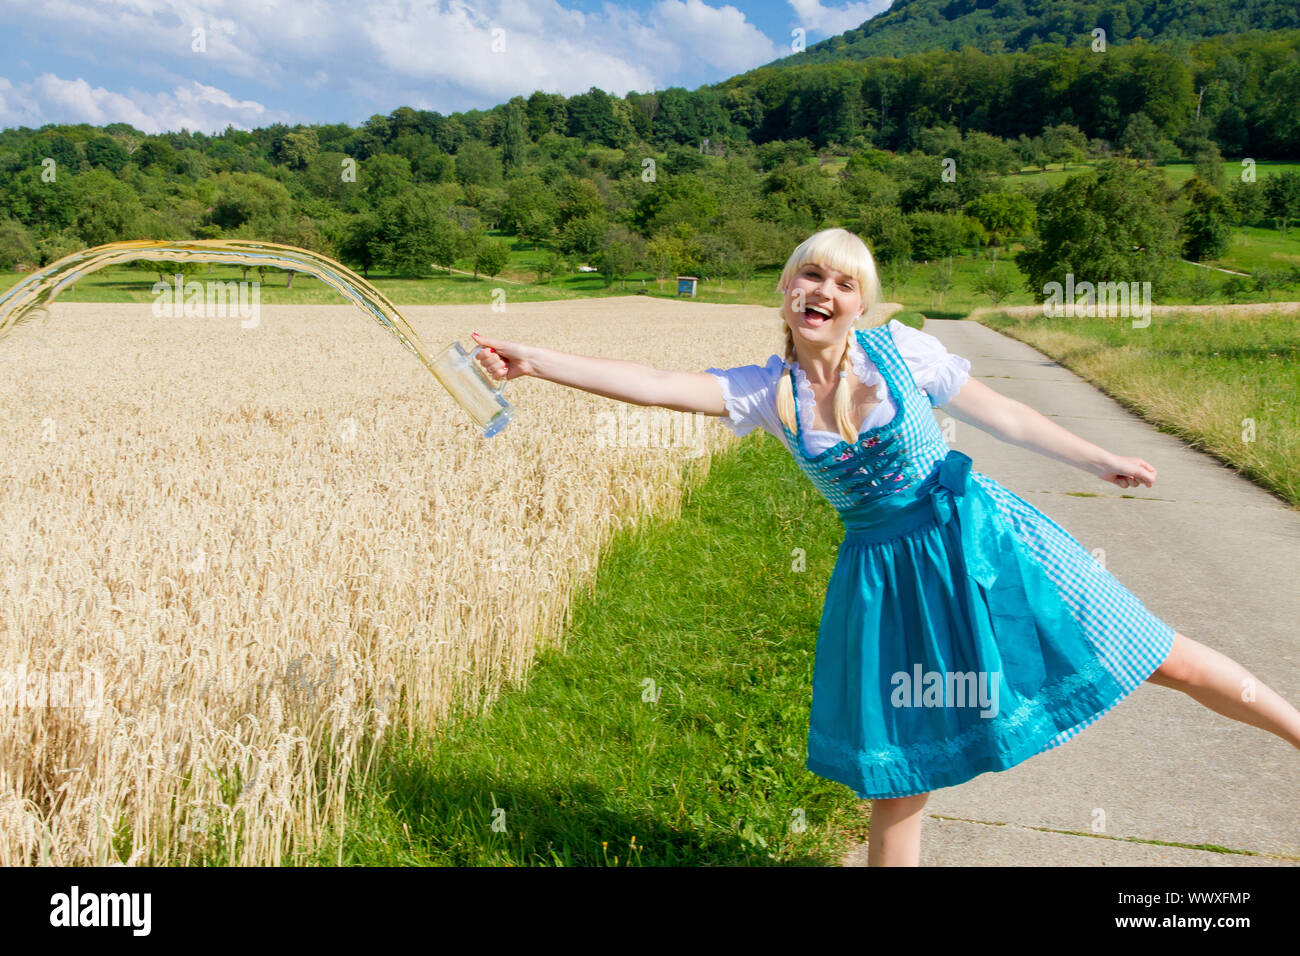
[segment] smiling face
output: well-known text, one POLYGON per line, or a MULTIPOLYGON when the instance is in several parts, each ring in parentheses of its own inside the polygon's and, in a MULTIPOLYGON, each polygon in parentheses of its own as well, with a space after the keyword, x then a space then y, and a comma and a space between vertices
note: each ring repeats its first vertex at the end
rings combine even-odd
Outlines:
POLYGON ((808 262, 796 270, 784 292, 782 315, 796 337, 810 343, 826 344, 843 341, 863 310, 862 292, 857 278, 815 262, 808 262))

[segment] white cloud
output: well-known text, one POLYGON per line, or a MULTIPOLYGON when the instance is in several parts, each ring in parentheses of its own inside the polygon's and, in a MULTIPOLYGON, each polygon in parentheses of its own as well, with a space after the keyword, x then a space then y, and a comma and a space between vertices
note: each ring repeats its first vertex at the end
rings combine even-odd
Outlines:
POLYGON ((734 6, 728 5, 719 9, 710 7, 699 0, 661 0, 654 9, 656 20, 671 32, 684 57, 708 62, 724 74, 742 71, 780 55, 782 51, 765 35, 746 19, 745 15, 734 6))
POLYGON ((713 6, 703 0, 662 0, 628 9, 607 2, 598 13, 585 13, 556 0, 293 0, 47 0, 0 0, 0 25, 39 33, 47 48, 95 70, 94 80, 109 87, 171 88, 171 93, 115 93, 103 88, 51 91, 31 105, 16 105, 8 95, 0 123, 22 113, 27 122, 80 121, 94 114, 133 123, 141 114, 194 125, 208 117, 241 125, 263 122, 261 103, 300 110, 303 97, 353 96, 367 102, 368 112, 386 113, 403 104, 446 111, 488 106, 538 89, 572 95, 596 86, 614 94, 683 85, 723 78, 784 55, 784 46, 769 39, 733 4, 713 6), (218 86, 257 96, 258 102, 225 95, 218 86), (503 31, 505 52, 493 52, 494 29, 503 31), (203 51, 194 51, 194 30, 203 29, 203 51))
POLYGON ((195 82, 176 86, 172 91, 152 94, 130 90, 125 94, 90 85, 83 79, 68 80, 47 72, 29 83, 15 84, 0 76, 0 124, 7 126, 39 126, 56 116, 59 122, 104 125, 115 122, 126 122, 148 134, 185 128, 194 131, 219 132, 229 124, 241 129, 265 125, 275 120, 263 105, 254 101, 241 101, 220 89, 195 82))
POLYGON ((893 0, 867 0, 838 7, 826 6, 818 0, 787 0, 797 16, 798 24, 808 30, 832 36, 857 27, 867 20, 888 9, 893 0))

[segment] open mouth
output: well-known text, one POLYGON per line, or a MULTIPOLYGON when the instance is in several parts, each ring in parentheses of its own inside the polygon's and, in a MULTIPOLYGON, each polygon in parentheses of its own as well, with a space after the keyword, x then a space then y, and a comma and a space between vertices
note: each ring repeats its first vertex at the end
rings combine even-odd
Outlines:
POLYGON ((806 306, 802 314, 806 323, 814 328, 831 321, 830 313, 822 307, 818 306, 806 306))

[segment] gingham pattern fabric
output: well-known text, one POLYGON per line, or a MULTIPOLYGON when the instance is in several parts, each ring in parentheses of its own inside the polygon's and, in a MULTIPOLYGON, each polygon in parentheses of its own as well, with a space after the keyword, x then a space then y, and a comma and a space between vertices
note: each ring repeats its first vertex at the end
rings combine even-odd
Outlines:
MULTIPOLYGON (((996 502, 1000 513, 1005 517, 1056 586, 1072 615, 1090 638, 1101 661, 1126 694, 1141 684, 1168 655, 1176 632, 1173 627, 1154 615, 1059 524, 988 476, 973 470, 971 476, 996 502)), ((1099 713, 1055 737, 1045 750, 1061 745, 1103 715, 1099 713)))
POLYGON ((783 425, 787 446, 796 451, 793 457, 820 493, 842 514, 872 499, 915 488, 949 451, 932 414, 920 414, 933 408, 930 396, 916 384, 907 365, 893 345, 889 329, 884 325, 865 330, 854 330, 859 343, 883 375, 898 410, 887 424, 861 432, 855 442, 842 441, 810 457, 803 442, 802 426, 796 413, 796 433, 783 425))

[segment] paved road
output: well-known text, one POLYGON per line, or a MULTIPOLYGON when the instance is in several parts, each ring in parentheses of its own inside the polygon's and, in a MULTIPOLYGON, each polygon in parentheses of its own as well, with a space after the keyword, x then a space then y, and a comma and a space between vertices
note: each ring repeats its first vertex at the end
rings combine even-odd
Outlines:
MULTIPOLYGON (((972 362, 972 373, 991 387, 1024 402, 1078 435, 1120 454, 1141 456, 1159 470, 1154 487, 1124 490, 1054 460, 999 441, 974 427, 956 421, 953 445, 971 456, 975 466, 1055 519, 1089 549, 1104 548, 1106 567, 1154 613, 1182 633, 1227 654, 1294 704, 1300 695, 1300 513, 1220 463, 1146 424, 1087 383, 1032 348, 971 321, 931 321, 924 328, 972 362)), ((1300 865, 1300 750, 1262 730, 1221 716, 1178 692, 1146 683, 1074 739, 1011 768, 931 793, 923 826, 921 865, 1300 865), (1234 854, 1162 844, 1223 847, 1234 854)), ((864 844, 847 854, 845 865, 866 865, 864 844)))

